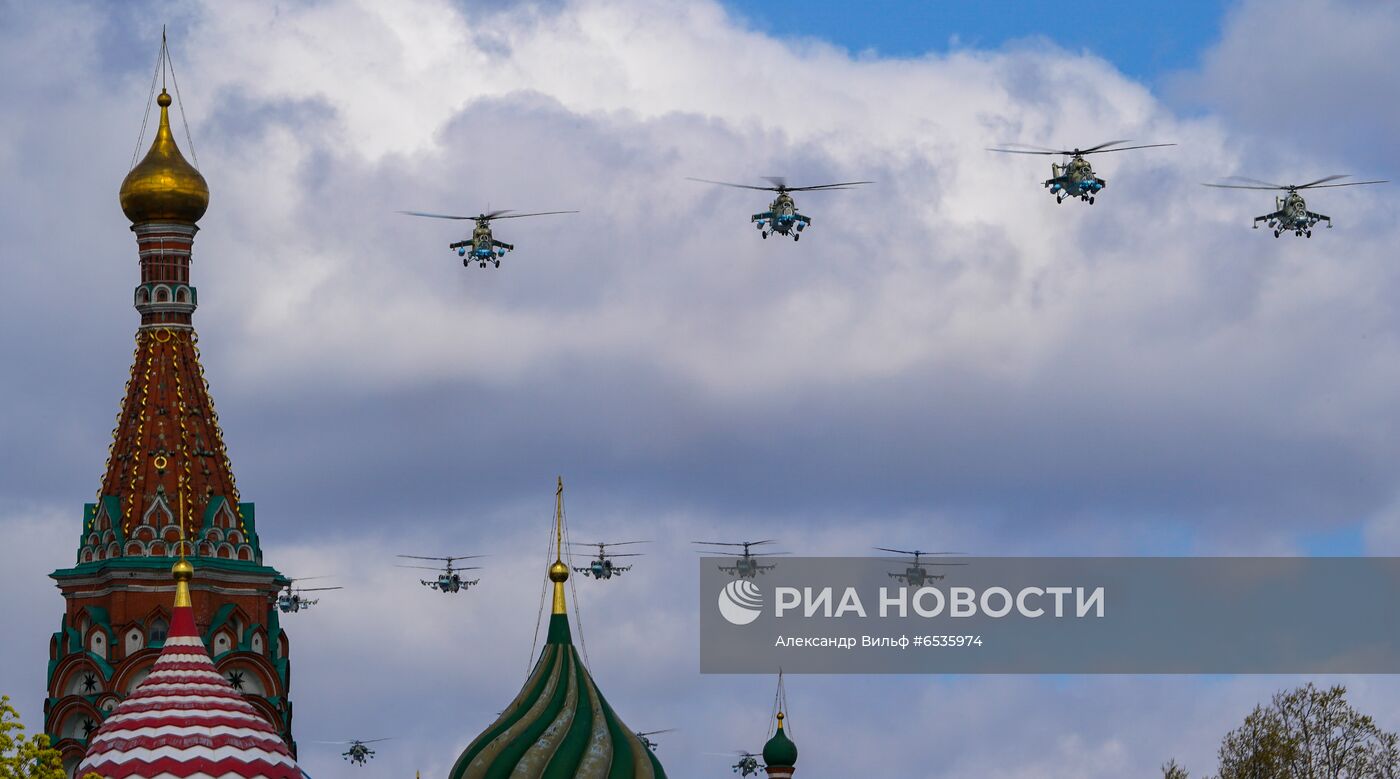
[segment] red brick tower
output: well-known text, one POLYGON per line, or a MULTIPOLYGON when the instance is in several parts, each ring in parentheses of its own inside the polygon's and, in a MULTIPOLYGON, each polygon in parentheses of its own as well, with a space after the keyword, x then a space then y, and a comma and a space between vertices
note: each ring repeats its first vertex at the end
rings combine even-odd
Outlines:
POLYGON ((279 572, 263 564, 252 504, 241 502, 201 364, 192 319, 198 296, 190 283, 191 247, 209 200, 203 176, 185 160, 174 140, 169 121, 170 96, 163 89, 158 99, 160 121, 151 150, 123 181, 119 200, 137 238, 140 274, 133 301, 141 316, 133 363, 97 501, 86 505, 74 567, 51 573, 67 604, 60 628, 51 640, 44 727, 72 771, 100 722, 149 674, 169 631, 174 585, 168 573, 183 541, 199 570, 190 587, 197 629, 218 671, 260 711, 292 748, 287 639, 279 625, 275 594, 289 582, 279 572))

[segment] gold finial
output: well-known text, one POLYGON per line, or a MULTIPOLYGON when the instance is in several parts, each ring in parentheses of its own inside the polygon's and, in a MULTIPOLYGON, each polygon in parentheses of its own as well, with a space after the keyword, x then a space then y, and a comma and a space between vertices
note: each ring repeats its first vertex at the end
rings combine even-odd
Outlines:
POLYGON ((776 716, 777 722, 777 729, 782 731, 783 727, 783 723, 785 716, 783 712, 779 711, 776 716))
MULTIPOLYGON (((148 153, 127 175, 120 188, 120 204, 127 217, 134 223, 161 221, 196 223, 206 211, 209 200, 208 186, 202 174, 185 160, 175 141, 169 119, 169 107, 173 101, 163 85, 156 102, 160 108, 159 125, 148 153)), ((163 68, 169 59, 163 36, 160 64, 163 68)))
POLYGON ((561 475, 557 480, 556 499, 556 560, 548 569, 549 579, 554 583, 552 615, 563 615, 567 613, 564 585, 569 576, 569 567, 562 562, 563 487, 561 475))
POLYGON ((195 569, 193 565, 187 561, 182 552, 180 557, 172 567, 172 574, 176 582, 176 594, 174 607, 192 607, 192 602, 189 589, 189 585, 195 569))

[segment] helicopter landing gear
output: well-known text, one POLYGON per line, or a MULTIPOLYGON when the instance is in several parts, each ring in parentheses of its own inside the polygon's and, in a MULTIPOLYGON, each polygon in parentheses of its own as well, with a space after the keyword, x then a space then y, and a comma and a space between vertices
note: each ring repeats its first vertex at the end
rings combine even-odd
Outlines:
POLYGON ((1276 229, 1273 232, 1274 237, 1277 238, 1280 236, 1280 230, 1276 229))
POLYGON ((793 240, 795 241, 800 240, 800 234, 794 234, 793 236, 793 240))
POLYGON ((469 259, 464 259, 463 262, 463 266, 466 267, 470 267, 470 264, 471 260, 469 259))
POLYGON ((501 263, 499 259, 494 260, 494 267, 499 268, 501 263))
POLYGON ((1313 237, 1312 236, 1312 232, 1311 229, 1309 229, 1305 231, 1305 236, 1309 238, 1313 237))
POLYGON ((769 232, 767 231, 763 231, 762 234, 763 239, 767 239, 769 236, 769 232))
POLYGON ((1088 199, 1088 203, 1092 206, 1095 202, 1095 197, 1091 195, 1088 199))
POLYGON ((1058 195, 1057 194, 1056 199, 1057 204, 1063 202, 1063 197, 1062 195, 1058 195))

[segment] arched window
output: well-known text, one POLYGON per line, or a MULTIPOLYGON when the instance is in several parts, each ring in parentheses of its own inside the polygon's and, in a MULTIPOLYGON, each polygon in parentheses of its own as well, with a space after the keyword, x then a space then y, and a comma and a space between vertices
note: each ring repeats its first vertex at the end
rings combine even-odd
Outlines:
POLYGON ((148 631, 149 637, 150 644, 163 644, 166 639, 168 632, 168 624, 164 618, 157 618, 151 624, 148 631))

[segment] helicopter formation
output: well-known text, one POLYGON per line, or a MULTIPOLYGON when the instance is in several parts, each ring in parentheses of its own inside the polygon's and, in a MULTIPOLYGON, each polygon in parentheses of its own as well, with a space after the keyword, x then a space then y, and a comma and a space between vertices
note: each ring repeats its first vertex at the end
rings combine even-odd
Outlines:
MULTIPOLYGON (((1175 146, 1175 143, 1154 143, 1125 146, 1133 141, 1113 140, 1084 148, 1059 149, 1018 143, 1006 143, 986 149, 998 153, 1062 157, 1062 161, 1051 163, 1051 177, 1041 183, 1060 204, 1069 197, 1093 206, 1108 181, 1099 176, 1087 158, 1091 155, 1175 146)), ((1284 195, 1276 198, 1274 212, 1254 218, 1253 227, 1257 229, 1261 221, 1274 230, 1275 238, 1288 231, 1299 237, 1311 237, 1313 225, 1326 221, 1328 229, 1333 226, 1331 217, 1308 210, 1300 190, 1389 183, 1385 180, 1330 183, 1349 176, 1333 175, 1300 185, 1280 185, 1248 178, 1232 177, 1226 180, 1241 183, 1208 183, 1203 186, 1222 188, 1283 191, 1284 195)), ((799 211, 791 193, 848 190, 876 182, 865 180, 791 187, 783 176, 766 176, 767 186, 686 177, 690 181, 742 189, 775 193, 766 210, 752 215, 750 221, 765 239, 774 234, 798 240, 814 220, 799 211)), ((516 247, 494 238, 491 225, 492 220, 579 213, 575 210, 535 212, 519 214, 509 210, 499 210, 464 216, 414 211, 398 212, 412 216, 453 220, 473 220, 475 224, 471 237, 448 245, 463 258, 463 265, 469 267, 473 261, 483 268, 489 265, 499 268, 503 257, 516 247)))

